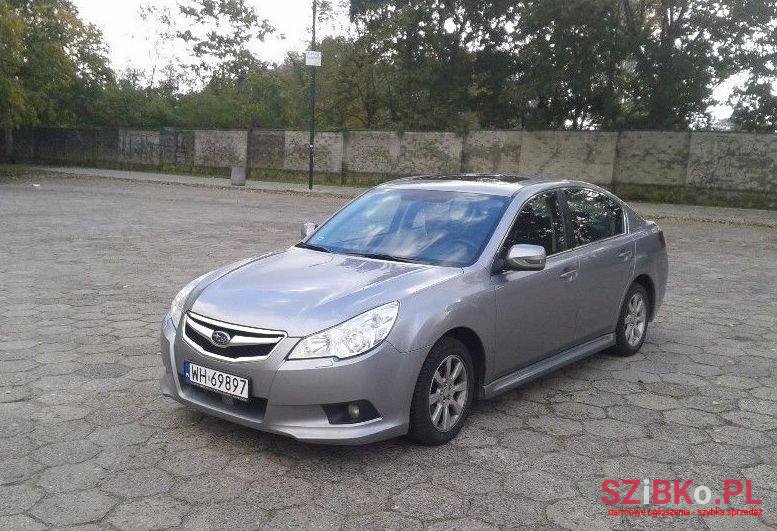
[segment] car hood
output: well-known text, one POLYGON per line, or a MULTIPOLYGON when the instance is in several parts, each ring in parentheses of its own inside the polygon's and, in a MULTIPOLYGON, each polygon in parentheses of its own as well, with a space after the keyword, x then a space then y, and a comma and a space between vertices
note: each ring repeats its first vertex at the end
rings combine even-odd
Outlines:
POLYGON ((461 273, 462 269, 368 259, 354 256, 326 253, 292 246, 289 250, 246 263, 228 272, 202 289, 190 309, 195 313, 230 323, 260 328, 285 331, 290 337, 303 337, 333 326, 370 309, 405 297, 461 273))

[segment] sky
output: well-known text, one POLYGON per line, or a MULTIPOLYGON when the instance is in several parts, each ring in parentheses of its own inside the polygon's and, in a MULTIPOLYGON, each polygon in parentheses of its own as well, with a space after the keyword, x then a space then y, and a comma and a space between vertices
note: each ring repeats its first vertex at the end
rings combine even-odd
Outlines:
MULTIPOLYGON (((176 0, 73 0, 82 18, 100 28, 109 47, 109 56, 115 69, 122 70, 130 66, 145 69, 151 65, 155 44, 154 39, 155 33, 153 25, 144 22, 139 15, 141 5, 175 8, 176 0)), ((304 51, 309 45, 312 14, 312 0, 247 0, 247 3, 256 7, 260 17, 268 19, 277 29, 277 33, 260 43, 256 43, 254 51, 260 58, 272 62, 281 62, 287 51, 304 51), (278 35, 286 35, 282 40, 278 35)), ((345 31, 348 22, 346 8, 339 6, 332 21, 323 23, 317 28, 317 38, 345 31)), ((332 4, 341 4, 336 1, 332 4)))
MULTIPOLYGON (((154 25, 142 20, 138 12, 142 5, 175 8, 176 0, 73 0, 83 19, 96 25, 102 30, 109 49, 109 57, 114 68, 120 72, 129 67, 149 70, 159 52, 154 25)), ((309 47, 312 12, 312 0, 246 0, 250 4, 255 6, 260 16, 267 19, 278 30, 263 42, 253 43, 253 50, 262 60, 280 63, 288 51, 302 52, 309 47)), ((331 20, 317 26, 317 38, 346 32, 348 25, 346 1, 334 0, 334 15, 331 20)), ((716 88, 714 94, 716 99, 725 101, 737 83, 738 79, 731 79, 716 88)), ((730 106, 723 104, 710 108, 714 118, 719 120, 728 118, 732 111, 730 106)), ((167 54, 182 55, 182 50, 167 50, 167 54)))

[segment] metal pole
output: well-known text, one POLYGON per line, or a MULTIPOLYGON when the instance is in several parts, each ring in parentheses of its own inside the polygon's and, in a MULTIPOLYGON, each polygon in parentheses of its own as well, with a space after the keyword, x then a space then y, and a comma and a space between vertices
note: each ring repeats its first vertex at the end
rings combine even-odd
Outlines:
MULTIPOLYGON (((309 149, 309 170, 308 181, 309 189, 312 190, 313 186, 314 151, 315 117, 316 76, 316 66, 310 66, 311 72, 310 103, 310 126, 309 149)), ((316 22, 317 0, 313 0, 313 21, 312 32, 311 51, 315 51, 316 47, 316 39, 315 35, 316 27, 316 22)))

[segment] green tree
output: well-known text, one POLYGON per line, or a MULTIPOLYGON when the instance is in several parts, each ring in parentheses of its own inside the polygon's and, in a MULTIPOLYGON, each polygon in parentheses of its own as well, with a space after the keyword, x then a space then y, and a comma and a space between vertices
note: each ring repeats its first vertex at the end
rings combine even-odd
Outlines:
MULTIPOLYGON (((685 129, 709 124, 708 108, 713 104, 712 93, 715 86, 732 75, 755 68, 754 63, 770 64, 767 42, 776 32, 777 0, 531 0, 488 2, 476 0, 424 0, 417 2, 382 0, 351 0, 352 19, 377 41, 381 60, 391 73, 386 104, 392 121, 402 126, 447 127, 472 123, 467 111, 475 111, 481 127, 584 128, 624 128, 685 129)), ((769 109, 770 97, 765 97, 763 75, 753 75, 741 107, 769 109)))
POLYGON ((773 82, 751 83, 744 89, 737 91, 734 97, 735 101, 731 122, 735 129, 757 132, 777 132, 777 94, 773 82))
POLYGON ((0 4, 0 101, 2 105, 0 112, 5 139, 5 154, 6 158, 10 157, 12 146, 12 134, 13 128, 22 124, 31 112, 28 105, 24 88, 19 78, 19 74, 23 66, 25 53, 23 36, 24 28, 24 21, 6 4, 0 4))
POLYGON ((747 76, 747 81, 735 91, 731 99, 734 109, 731 119, 733 126, 738 129, 763 132, 777 132, 777 20, 773 20, 763 28, 753 28, 749 46, 740 59, 746 68, 747 76))
POLYGON ((386 110, 392 122, 402 128, 436 129, 459 128, 471 123, 470 100, 473 60, 470 48, 477 44, 478 35, 473 14, 478 11, 471 8, 472 2, 457 0, 453 1, 423 0, 416 2, 381 0, 352 0, 351 5, 351 18, 373 41, 372 47, 383 72, 386 110))
POLYGON ((245 76, 250 69, 263 64, 249 49, 249 45, 253 40, 263 41, 265 37, 275 31, 267 20, 260 18, 255 8, 249 5, 243 0, 182 0, 177 3, 179 11, 183 18, 181 27, 175 31, 176 37, 188 45, 190 54, 196 59, 190 66, 198 77, 214 77, 229 80, 239 79, 245 76))
POLYGON ((746 67, 744 60, 755 34, 772 24, 777 16, 777 3, 773 0, 622 0, 623 23, 627 49, 635 64, 635 73, 624 95, 629 103, 626 126, 663 129, 683 129, 691 125, 708 123, 707 109, 712 103, 712 91, 715 85, 746 67))
POLYGON ((113 74, 108 65, 101 33, 96 27, 81 21, 73 4, 66 0, 3 0, 0 4, 0 98, 0 104, 6 139, 6 149, 10 152, 12 145, 12 131, 14 127, 41 125, 58 126, 80 125, 91 121, 93 104, 107 84, 113 80, 113 74))

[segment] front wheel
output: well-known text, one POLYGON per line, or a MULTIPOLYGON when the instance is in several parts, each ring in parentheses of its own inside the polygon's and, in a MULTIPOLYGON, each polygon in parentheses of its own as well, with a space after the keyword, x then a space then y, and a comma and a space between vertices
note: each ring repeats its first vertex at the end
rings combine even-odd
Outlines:
POLYGON ((649 306, 649 300, 646 289, 640 283, 634 283, 630 287, 623 304, 616 331, 616 344, 612 349, 615 354, 622 356, 632 356, 641 349, 646 337, 648 324, 649 306))
POLYGON ((470 355, 465 345, 455 338, 445 337, 435 344, 421 369, 416 385, 411 406, 409 436, 414 441, 427 445, 440 445, 452 440, 458 433, 470 411, 475 389, 474 369, 470 355))

